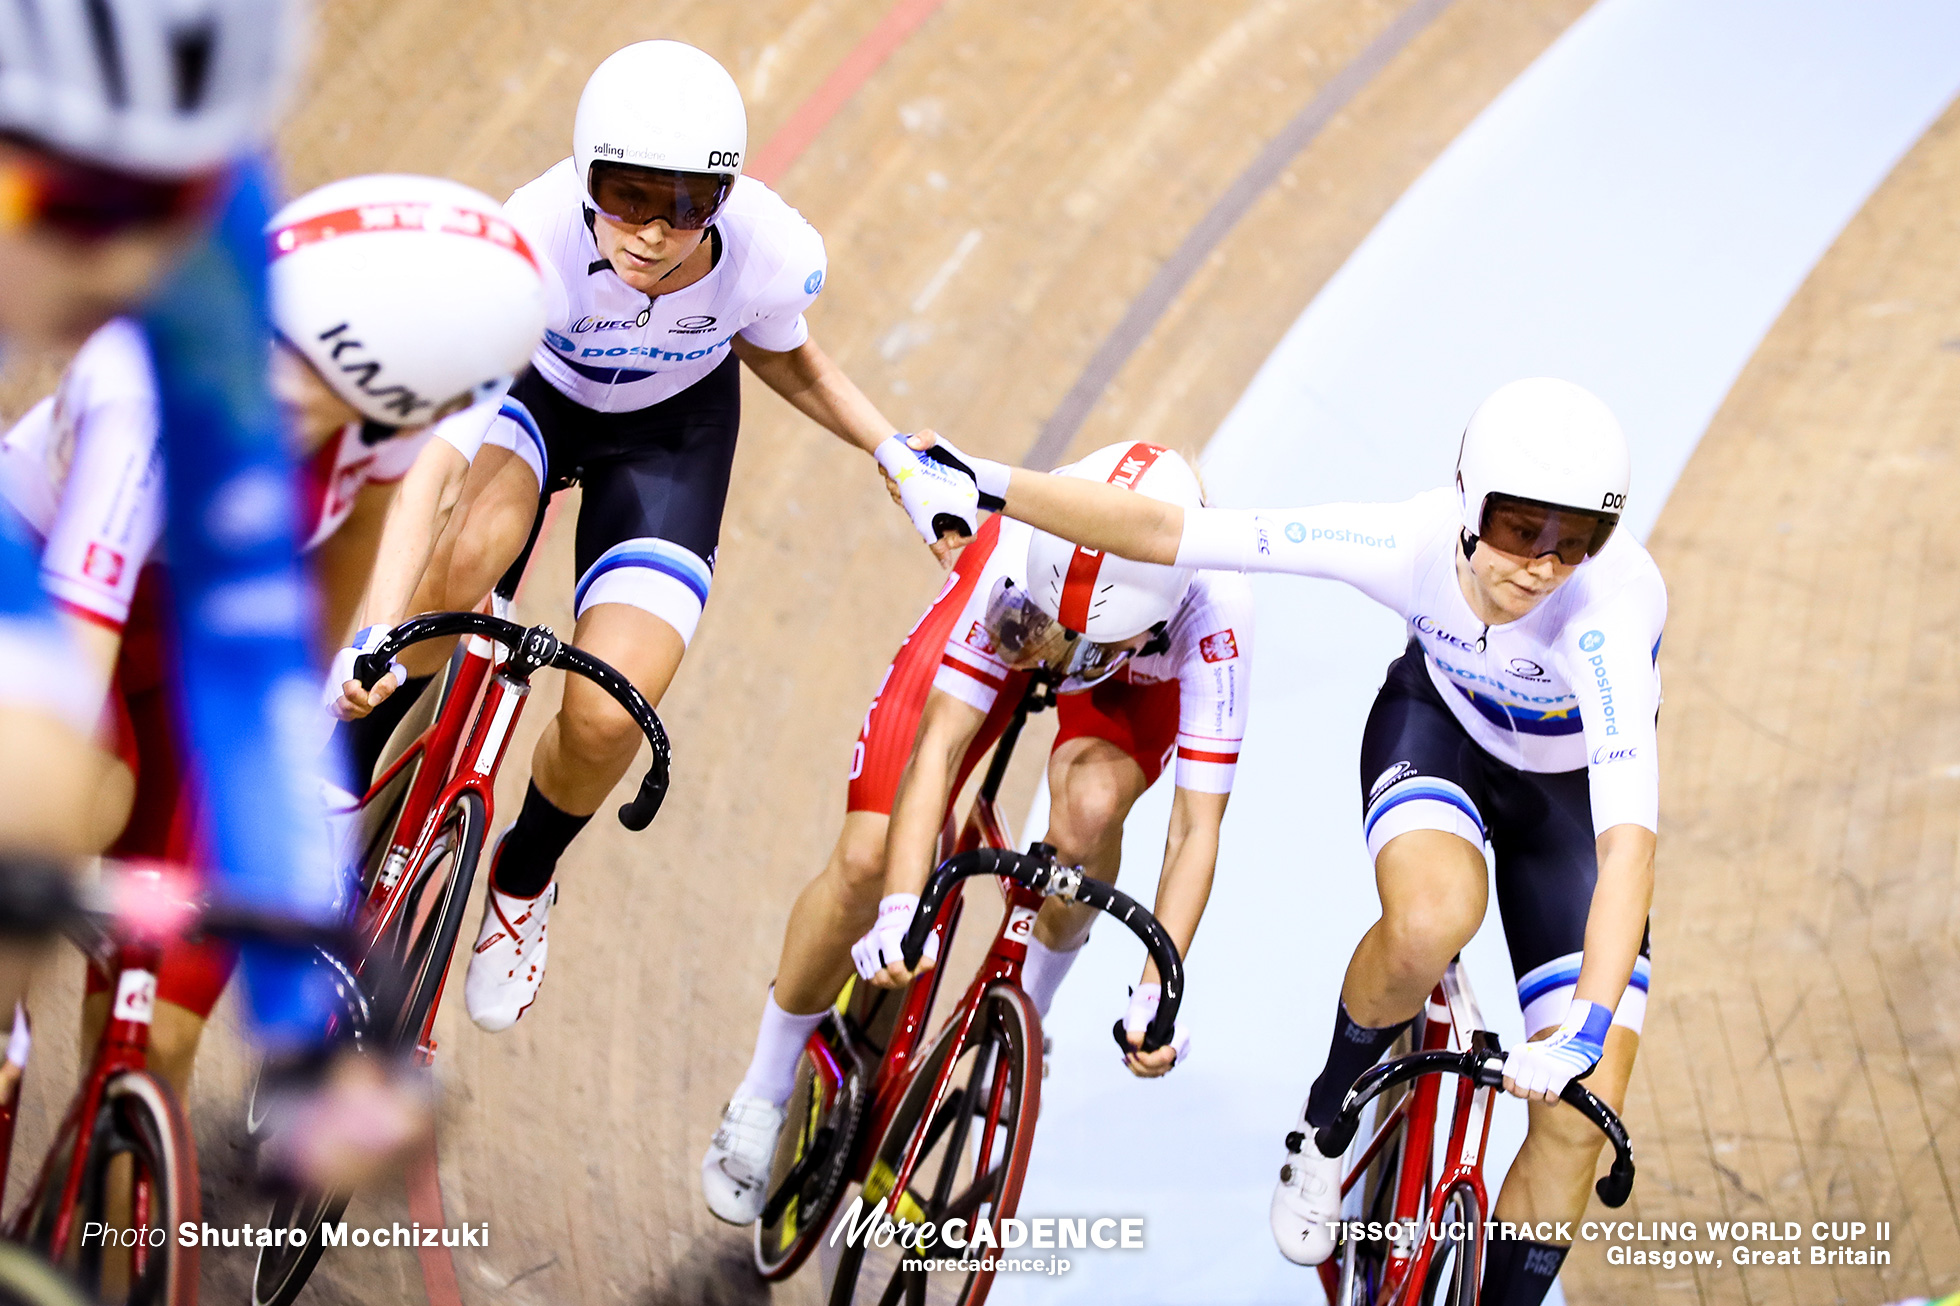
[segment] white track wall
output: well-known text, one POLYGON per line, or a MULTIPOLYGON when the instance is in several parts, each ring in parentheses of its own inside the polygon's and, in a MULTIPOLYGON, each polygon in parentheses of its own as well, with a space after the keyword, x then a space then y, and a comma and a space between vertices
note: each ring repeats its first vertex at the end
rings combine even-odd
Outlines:
MULTIPOLYGON (((1217 503, 1239 505, 1399 499, 1448 480, 1461 425, 1484 393, 1517 376, 1556 374, 1593 388, 1619 413, 1635 448, 1629 523, 1645 536, 1706 424, 1783 306, 1847 221, 1960 87, 1960 6, 1949 0, 1602 0, 1483 113, 1404 196, 1284 337, 1208 447, 1205 475, 1217 503)), ((1378 910, 1358 823, 1357 742, 1374 690, 1405 638, 1395 618, 1334 583, 1261 577, 1254 710, 1210 909, 1188 965, 1192 1061, 1161 1082, 1138 1083, 1122 1069, 1108 1031, 1141 964, 1141 949, 1110 921, 1101 924, 1047 1023, 1055 1044, 1023 1216, 1143 1215, 1147 1251, 1084 1255, 1064 1277, 1003 1276, 992 1298, 1001 1303, 1302 1303, 1321 1299, 1315 1277, 1282 1261, 1266 1233, 1266 1209, 1285 1134, 1324 1053, 1345 961, 1378 910)), ((1522 1034, 1508 960, 1494 913, 1466 955, 1484 1009, 1508 1044, 1522 1034)), ((1138 805, 1126 837, 1124 888, 1148 903, 1162 854, 1170 797, 1167 779, 1138 805)), ((1523 1104, 1504 1102, 1494 1134, 1494 1182, 1522 1138, 1523 1104)), ((1654 957, 1654 984, 1666 985, 1670 959, 1654 957)))

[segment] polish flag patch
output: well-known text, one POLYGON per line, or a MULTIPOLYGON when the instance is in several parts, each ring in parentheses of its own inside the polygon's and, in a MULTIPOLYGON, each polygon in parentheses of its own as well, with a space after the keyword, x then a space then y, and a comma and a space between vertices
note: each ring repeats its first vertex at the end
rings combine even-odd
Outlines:
POLYGON ((90 542, 83 558, 82 572, 87 577, 105 585, 115 585, 120 581, 124 573, 126 562, 124 555, 98 543, 90 542))
POLYGON ((1200 643, 1200 652, 1207 663, 1216 663, 1236 658, 1238 654, 1233 631, 1229 628, 1204 637, 1200 643))
POLYGON ((968 646, 980 651, 991 654, 994 650, 993 644, 982 622, 974 621, 964 641, 968 646))

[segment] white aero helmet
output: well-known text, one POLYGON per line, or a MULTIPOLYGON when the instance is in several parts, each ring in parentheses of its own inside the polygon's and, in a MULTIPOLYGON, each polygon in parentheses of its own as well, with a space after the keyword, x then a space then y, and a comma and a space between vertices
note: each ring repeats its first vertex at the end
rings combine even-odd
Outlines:
POLYGON ((613 53, 591 74, 578 102, 573 133, 573 163, 589 201, 596 211, 637 226, 663 217, 675 228, 697 229, 709 223, 739 176, 747 146, 746 114, 739 88, 723 66, 707 53, 680 41, 658 40, 634 43, 613 53))
POLYGON ((1479 404, 1464 432, 1457 467, 1462 526, 1470 544, 1480 538, 1506 553, 1530 558, 1553 552, 1572 566, 1602 549, 1624 510, 1631 469, 1625 436, 1613 414, 1599 398, 1577 384, 1553 378, 1528 378, 1504 385, 1479 404))
POLYGON ((327 184, 285 205, 268 226, 272 312, 276 329, 335 392, 369 419, 392 427, 426 423, 456 401, 483 398, 524 366, 546 326, 547 279, 538 259, 495 200, 457 182, 415 175, 368 175, 327 184))
POLYGON ((26 137, 56 151, 120 171, 176 179, 203 172, 246 153, 268 138, 295 73, 305 8, 298 0, 11 0, 0 6, 0 130, 26 137))
MULTIPOLYGON (((1189 568, 1139 562, 1084 548, 1039 529, 1032 534, 1028 555, 1028 592, 1037 606, 1066 629, 1098 644, 1117 643, 1148 631, 1173 615, 1189 587, 1194 572, 1189 568)), ((1189 510, 1202 506, 1202 490, 1194 470, 1174 451, 1142 442, 1118 442, 1095 451, 1055 474, 1106 482, 1189 510)))

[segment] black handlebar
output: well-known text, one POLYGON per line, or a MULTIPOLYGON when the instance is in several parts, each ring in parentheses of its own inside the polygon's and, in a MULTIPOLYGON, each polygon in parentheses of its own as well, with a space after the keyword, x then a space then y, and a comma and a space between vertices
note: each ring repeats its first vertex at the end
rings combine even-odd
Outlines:
MULTIPOLYGON (((1338 1156, 1345 1153, 1358 1128, 1361 1108, 1387 1089, 1433 1073, 1449 1073, 1464 1076, 1483 1087, 1502 1088, 1504 1053, 1495 1035, 1479 1031, 1469 1051, 1424 1050, 1379 1065, 1362 1074, 1343 1100, 1341 1112, 1333 1123, 1315 1132, 1315 1142, 1324 1156, 1338 1156)), ((1622 1207, 1630 1196, 1635 1174, 1630 1138, 1618 1116, 1578 1081, 1572 1079, 1563 1089, 1560 1099, 1577 1110, 1606 1136, 1616 1154, 1608 1174, 1599 1179, 1594 1187, 1603 1204, 1612 1208, 1622 1207)))
POLYGON ((500 617, 474 612, 444 612, 416 616, 398 624, 380 647, 355 659, 354 676, 364 688, 370 688, 387 673, 390 663, 404 649, 419 642, 462 635, 480 635, 494 640, 513 650, 504 666, 505 674, 521 682, 536 670, 548 666, 588 679, 612 697, 633 719, 652 747, 653 761, 634 799, 618 808, 618 819, 628 830, 641 831, 656 817, 670 783, 671 753, 668 738, 654 709, 623 675, 604 662, 560 640, 545 626, 527 627, 500 617))
POLYGON ((1151 1051, 1169 1044, 1183 992, 1182 958, 1165 929, 1148 910, 1115 887, 1082 874, 1080 869, 1059 866, 1053 846, 1035 842, 1026 854, 986 847, 957 855, 940 864, 929 878, 903 945, 903 959, 908 969, 916 968, 939 912, 955 883, 973 875, 997 875, 1041 894, 1085 904, 1116 918, 1142 941, 1156 965, 1161 983, 1161 1003, 1145 1032, 1141 1051, 1151 1051))
POLYGON ((125 928, 259 940, 320 949, 336 957, 353 954, 354 937, 345 921, 309 922, 234 901, 185 890, 182 884, 154 887, 138 879, 109 874, 94 882, 84 881, 69 868, 49 860, 20 856, 0 857, 0 937, 35 938, 62 931, 99 929, 104 923, 119 923, 125 928))

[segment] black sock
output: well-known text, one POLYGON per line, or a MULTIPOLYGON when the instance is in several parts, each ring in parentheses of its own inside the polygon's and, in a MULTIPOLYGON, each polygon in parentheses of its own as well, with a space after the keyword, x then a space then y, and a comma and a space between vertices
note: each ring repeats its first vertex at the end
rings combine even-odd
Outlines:
POLYGON ((592 818, 565 813, 545 798, 533 781, 528 788, 520 815, 500 846, 491 878, 495 888, 508 896, 527 899, 538 896, 550 884, 559 856, 592 818))
POLYGON ((1486 1243, 1486 1260, 1479 1299, 1482 1306, 1540 1306, 1555 1280, 1569 1247, 1519 1239, 1493 1238, 1486 1243))
POLYGON ((409 678, 388 698, 361 719, 339 723, 337 730, 344 744, 357 791, 363 791, 371 784, 374 771, 395 730, 434 680, 434 675, 409 678))
POLYGON ((1412 1019, 1391 1026, 1378 1028, 1362 1026, 1353 1021, 1342 1002, 1337 1005, 1337 1017, 1324 1069, 1311 1088, 1306 1111, 1307 1123, 1317 1129, 1330 1125, 1338 1116, 1343 1099, 1360 1075, 1373 1066, 1401 1032, 1412 1023, 1412 1019))

